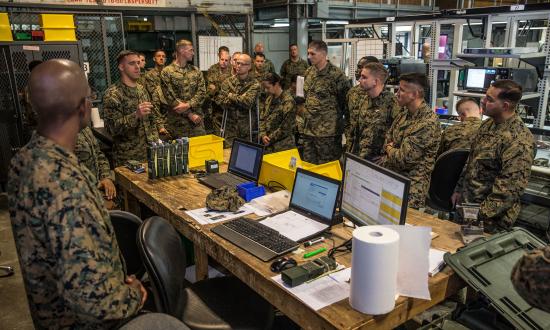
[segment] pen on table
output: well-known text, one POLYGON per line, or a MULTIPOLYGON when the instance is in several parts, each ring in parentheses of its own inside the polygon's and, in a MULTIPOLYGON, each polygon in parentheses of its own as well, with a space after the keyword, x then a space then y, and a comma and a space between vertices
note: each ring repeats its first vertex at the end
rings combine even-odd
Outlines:
POLYGON ((324 241, 324 237, 321 236, 321 237, 308 241, 304 243, 304 247, 308 247, 318 243, 320 243, 324 241))
POLYGON ((326 251, 327 249, 323 247, 324 248, 320 248, 311 252, 307 253, 303 255, 303 258, 308 258, 314 256, 318 254, 326 251))

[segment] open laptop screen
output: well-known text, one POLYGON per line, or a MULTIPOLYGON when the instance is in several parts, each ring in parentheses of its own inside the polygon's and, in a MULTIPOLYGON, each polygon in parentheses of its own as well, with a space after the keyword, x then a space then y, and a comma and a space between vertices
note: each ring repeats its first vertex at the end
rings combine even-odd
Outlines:
POLYGON ((290 203, 291 209, 297 209, 310 215, 314 215, 321 218, 326 221, 327 225, 331 225, 334 214, 340 186, 340 182, 336 180, 317 174, 307 171, 301 169, 297 169, 295 180, 290 203))
POLYGON ((229 172, 236 174, 251 180, 252 181, 258 181, 263 152, 263 146, 235 139, 233 142, 229 166, 229 172))

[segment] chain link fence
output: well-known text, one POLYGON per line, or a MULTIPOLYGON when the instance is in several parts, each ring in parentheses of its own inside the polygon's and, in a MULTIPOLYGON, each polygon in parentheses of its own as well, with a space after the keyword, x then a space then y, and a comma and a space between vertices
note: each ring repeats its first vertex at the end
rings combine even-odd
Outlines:
POLYGON ((208 14, 206 17, 211 23, 209 28, 205 28, 197 30, 197 35, 202 36, 238 36, 243 38, 243 49, 250 48, 248 34, 249 24, 247 15, 228 15, 208 14))

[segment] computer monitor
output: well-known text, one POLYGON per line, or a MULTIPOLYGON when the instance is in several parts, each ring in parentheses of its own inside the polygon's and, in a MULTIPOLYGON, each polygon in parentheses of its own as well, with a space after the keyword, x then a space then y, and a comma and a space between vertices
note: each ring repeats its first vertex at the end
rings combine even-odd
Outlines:
POLYGON ((360 158, 346 152, 345 159, 343 186, 341 198, 340 212, 358 226, 369 225, 401 225, 405 223, 410 183, 409 179, 369 161, 360 158))
POLYGON ((239 139, 234 139, 232 147, 228 171, 254 181, 258 181, 263 155, 263 146, 258 144, 239 139))
POLYGON ((481 91, 487 88, 486 85, 486 68, 468 68, 466 72, 466 81, 465 88, 468 90, 479 90, 481 91))
POLYGON ((337 180, 312 172, 298 168, 296 174, 290 202, 290 209, 297 210, 302 213, 304 213, 309 217, 322 222, 330 226, 335 212, 341 183, 337 180))
POLYGON ((511 69, 507 68, 486 67, 482 68, 465 68, 464 87, 465 89, 470 91, 485 92, 490 87, 492 82, 502 79, 509 79, 511 75, 510 72, 511 69))

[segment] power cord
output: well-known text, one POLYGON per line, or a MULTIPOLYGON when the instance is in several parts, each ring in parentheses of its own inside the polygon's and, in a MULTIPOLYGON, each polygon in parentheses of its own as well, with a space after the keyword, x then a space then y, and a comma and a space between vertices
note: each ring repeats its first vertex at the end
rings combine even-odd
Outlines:
POLYGON ((280 183, 276 181, 272 180, 268 182, 267 187, 271 190, 278 191, 282 190, 286 190, 286 187, 280 183))
POLYGON ((333 244, 333 248, 329 250, 328 256, 332 258, 336 258, 335 257, 334 255, 337 253, 341 253, 343 254, 351 252, 352 244, 352 240, 351 238, 349 239, 340 245, 336 247, 335 248, 333 244))

